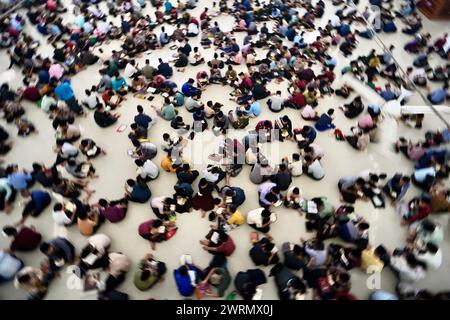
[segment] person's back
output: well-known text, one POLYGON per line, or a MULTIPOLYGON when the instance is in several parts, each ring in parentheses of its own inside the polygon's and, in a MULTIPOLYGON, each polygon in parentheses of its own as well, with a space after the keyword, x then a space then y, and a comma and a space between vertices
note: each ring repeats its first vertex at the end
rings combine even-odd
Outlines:
POLYGON ((37 232, 34 228, 23 226, 17 233, 14 238, 9 248, 13 251, 31 251, 37 248, 42 238, 41 234, 37 232))
POLYGON ((174 271, 174 276, 178 291, 181 295, 186 297, 191 296, 194 292, 195 288, 192 285, 192 281, 189 272, 194 272, 197 277, 199 270, 193 265, 191 264, 187 266, 182 266, 174 271))

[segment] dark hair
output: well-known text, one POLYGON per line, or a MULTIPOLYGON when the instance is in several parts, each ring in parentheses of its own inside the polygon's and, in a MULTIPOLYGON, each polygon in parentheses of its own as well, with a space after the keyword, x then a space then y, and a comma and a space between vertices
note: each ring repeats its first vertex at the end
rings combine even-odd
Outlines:
POLYGON ((422 228, 426 231, 431 233, 435 231, 436 227, 436 224, 432 221, 428 219, 427 219, 422 222, 422 228))
POLYGON ((39 250, 41 250, 39 251, 45 254, 51 247, 51 245, 47 242, 43 242, 40 246, 39 250))
POLYGON ((149 270, 143 270, 140 276, 140 280, 143 281, 147 280, 150 276, 151 274, 149 270))
POLYGON ((265 209, 261 212, 261 216, 264 218, 267 218, 271 216, 272 213, 267 209, 265 209))
POLYGON ((12 226, 5 226, 3 229, 3 231, 6 235, 11 236, 13 236, 17 234, 17 229, 12 226))
POLYGON ((420 266, 421 267, 425 270, 427 269, 427 267, 425 263, 416 259, 416 258, 413 253, 409 253, 405 255, 406 262, 407 262, 409 266, 414 267, 420 266))
POLYGON ((128 179, 126 182, 128 185, 132 187, 136 185, 136 182, 132 179, 128 179))
POLYGON ((189 271, 187 267, 187 266, 184 265, 182 266, 178 269, 180 274, 181 275, 185 276, 188 275, 188 271, 189 271))
POLYGON ((339 275, 339 279, 343 282, 347 282, 350 281, 350 276, 349 274, 345 272, 346 273, 342 273, 339 275))
POLYGON ((144 162, 140 159, 136 159, 135 162, 136 166, 140 167, 144 165, 144 162))
POLYGON ((142 105, 138 105, 137 107, 137 111, 140 113, 143 113, 143 109, 142 105))
POLYGON ((358 228, 361 230, 368 230, 370 226, 367 222, 361 222, 360 224, 359 222, 358 228))
POLYGON ((428 242, 426 245, 427 251, 432 253, 435 254, 438 252, 439 248, 438 246, 431 242, 428 242))
POLYGON ((300 193, 300 189, 297 187, 293 187, 295 188, 291 191, 295 194, 299 194, 300 193))
POLYGON ((163 224, 162 220, 157 219, 157 220, 154 221, 152 225, 152 227, 157 228, 161 227, 163 224))
POLYGON ((29 274, 24 274, 22 275, 21 275, 17 277, 17 281, 20 283, 24 283, 28 282, 31 278, 29 274))
POLYGON ((102 198, 98 200, 98 204, 103 207, 107 206, 108 204, 107 200, 102 198))
POLYGON ((56 203, 53 208, 53 211, 59 211, 63 209, 63 207, 62 203, 56 203))

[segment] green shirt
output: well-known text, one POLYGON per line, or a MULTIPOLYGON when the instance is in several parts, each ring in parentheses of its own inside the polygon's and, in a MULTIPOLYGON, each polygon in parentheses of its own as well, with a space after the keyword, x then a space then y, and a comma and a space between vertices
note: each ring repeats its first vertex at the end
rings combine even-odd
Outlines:
POLYGON ((166 120, 172 120, 176 117, 176 113, 175 108, 172 103, 168 105, 164 106, 161 112, 161 117, 166 120))
POLYGON ((323 206, 319 213, 320 218, 325 219, 326 219, 332 216, 334 212, 333 211, 333 205, 329 202, 325 199, 327 198, 322 197, 323 205, 323 206))
POLYGON ((227 269, 225 268, 215 268, 217 269, 213 272, 216 274, 218 274, 223 277, 218 285, 214 285, 210 283, 213 286, 217 289, 217 292, 220 297, 223 297, 231 282, 231 278, 229 273, 227 269))
MULTIPOLYGON (((147 260, 143 259, 144 260, 141 260, 138 266, 138 272, 137 270, 134 276, 134 284, 139 290, 144 291, 149 289, 155 285, 159 280, 161 276, 161 275, 158 270, 158 267, 153 269, 150 276, 146 279, 145 280, 141 280, 141 276, 143 272, 144 269, 146 268, 147 260)), ((163 262, 157 262, 159 264, 163 262)))

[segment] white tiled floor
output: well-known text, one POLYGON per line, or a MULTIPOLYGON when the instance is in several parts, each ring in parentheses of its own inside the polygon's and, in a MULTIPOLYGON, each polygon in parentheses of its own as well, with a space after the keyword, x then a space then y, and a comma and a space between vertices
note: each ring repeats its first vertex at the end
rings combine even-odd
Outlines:
MULTIPOLYGON (((426 115, 422 131, 412 129, 387 118, 382 124, 380 143, 370 145, 366 152, 356 152, 346 143, 338 142, 328 133, 320 133, 316 142, 327 151, 322 163, 327 173, 323 181, 315 182, 305 176, 294 179, 293 184, 301 187, 305 197, 326 196, 336 205, 340 202, 336 184, 340 177, 354 174, 365 169, 379 170, 392 174, 396 172, 411 173, 414 165, 400 155, 393 153, 391 144, 399 135, 418 140, 426 130, 442 128, 442 123, 433 115, 426 115)), ((202 250, 198 242, 208 231, 209 221, 201 218, 198 212, 178 216, 179 232, 169 241, 158 245, 154 255, 168 264, 166 280, 147 292, 139 292, 132 283, 133 269, 120 289, 130 294, 132 299, 179 299, 171 271, 178 266, 178 257, 184 253, 190 253, 198 265, 206 266, 211 256, 202 250)), ((135 176, 135 168, 126 151, 131 145, 126 132, 116 133, 116 127, 102 129, 93 124, 92 113, 85 118, 78 119, 84 137, 90 137, 107 150, 109 155, 93 160, 100 178, 91 182, 90 187, 96 190, 92 202, 100 197, 117 198, 123 196, 123 185, 126 179, 135 176)), ((54 142, 54 132, 46 115, 32 104, 25 103, 28 118, 36 124, 40 134, 24 138, 17 138, 13 127, 0 120, 0 123, 13 135, 14 146, 11 152, 4 157, 5 163, 16 163, 23 167, 30 168, 33 161, 41 161, 50 164, 56 159, 52 149, 54 142)), ((112 250, 124 252, 132 259, 134 266, 151 249, 149 244, 137 235, 138 224, 154 216, 148 204, 132 204, 125 220, 117 224, 106 224, 99 229, 113 238, 112 250)), ((399 218, 389 205, 385 210, 374 210, 371 204, 358 202, 355 210, 371 222, 370 239, 374 246, 383 243, 389 250, 404 245, 407 227, 401 227, 399 218)), ((279 220, 274 225, 271 232, 279 246, 283 241, 298 241, 300 237, 309 238, 311 234, 305 233, 305 219, 292 211, 277 209, 279 220)), ((448 273, 450 269, 450 246, 448 242, 448 217, 444 214, 432 216, 445 226, 446 233, 443 245, 444 263, 439 270, 431 272, 417 285, 434 291, 449 289, 448 273)), ((243 226, 230 232, 237 245, 235 253, 229 258, 229 269, 232 274, 254 267, 248 255, 250 247, 249 226, 243 226)), ((55 229, 49 209, 37 219, 30 219, 28 223, 35 225, 46 240, 65 232, 78 249, 85 245, 87 239, 80 235, 76 226, 66 230, 55 229)), ((88 299, 93 297, 70 287, 69 273, 62 272, 61 277, 52 282, 47 299, 88 299)), ((238 177, 232 179, 232 184, 245 188, 247 200, 241 208, 245 212, 258 207, 256 186, 248 182, 249 168, 245 167, 238 177)), ((78 100, 83 97, 84 90, 99 81, 98 66, 93 66, 73 77, 72 81, 78 100)), ((203 101, 212 100, 223 103, 225 111, 233 109, 236 105, 228 100, 231 88, 213 85, 204 92, 203 101)), ((118 123, 131 124, 137 104, 143 104, 147 113, 156 116, 148 101, 128 97, 120 111, 122 115, 118 123)), ((382 34, 384 42, 396 44, 395 53, 405 68, 412 63, 413 56, 404 52, 402 48, 408 38, 400 33, 390 35, 382 34)), ((149 184, 154 196, 172 194, 176 176, 163 172, 158 179, 149 184)), ((368 276, 359 270, 352 270, 353 293, 361 299, 366 299, 370 291, 366 284, 368 276)), ((425 29, 435 37, 449 30, 448 22, 424 20, 425 29)), ((159 145, 163 132, 170 132, 169 124, 161 119, 150 131, 149 138, 159 145)), ((25 292, 15 290, 11 284, 0 286, 0 299, 25 299, 25 292)), ((187 67, 184 73, 175 72, 173 79, 179 86, 204 67, 187 67)), ((396 281, 389 269, 382 272, 381 288, 393 292, 396 281)), ((319 113, 340 105, 345 101, 335 97, 327 97, 319 103, 319 113)), ((18 221, 21 210, 17 200, 15 211, 10 215, 0 214, 1 226, 18 221)), ((354 123, 337 111, 335 124, 346 133, 354 123)), ((20 255, 28 265, 38 266, 44 256, 37 252, 20 255)), ((366 54, 373 48, 378 48, 374 42, 362 39, 354 56, 366 54)), ((276 289, 273 281, 270 277, 264 288, 264 299, 277 299, 276 289)), ((337 68, 338 78, 334 86, 338 87, 341 81, 339 71, 348 61, 335 49, 331 53, 338 58, 339 64, 337 68)), ((298 111, 286 110, 283 114, 289 115, 297 128, 305 124, 298 111)), ((151 52, 150 58, 155 62, 159 56, 166 60, 174 53, 168 49, 151 52)), ((278 116, 265 108, 261 117, 251 120, 250 129, 261 119, 274 119, 278 116)), ((223 29, 230 29, 234 20, 229 16, 221 16, 217 19, 223 29)), ((296 149, 294 144, 287 142, 281 145, 280 155, 290 154, 296 149)), ((336 8, 327 2, 326 16, 319 22, 323 26, 336 8)), ((5 70, 8 62, 5 53, 0 52, 0 72, 5 70)), ((209 0, 199 0, 199 5, 193 12, 197 17, 205 5, 209 5, 209 0)), ((269 84, 270 90, 282 89, 287 98, 286 81, 280 85, 269 84)), ((193 152, 199 152, 200 137, 189 143, 194 147, 193 152)), ((51 54, 47 45, 41 45, 40 52, 45 55, 51 54)), ((410 198, 419 192, 411 187, 406 197, 410 198)), ((432 65, 444 63, 439 57, 433 56, 432 65)), ((26 31, 37 37, 34 27, 27 26, 26 31)), ((424 104, 415 95, 410 104, 424 104)), ((213 57, 213 49, 204 51, 207 58, 213 57)), ((1 238, 0 247, 7 247, 7 239, 1 238)), ((160 150, 154 162, 159 163, 163 154, 160 150)), ((238 43, 242 43, 243 33, 237 33, 238 43)), ((18 86, 21 80, 19 74, 13 85, 18 86)), ((107 48, 117 47, 119 43, 113 42, 107 48)), ((153 103, 157 105, 162 100, 158 96, 153 103)), ((188 116, 187 111, 181 110, 182 116, 188 116)), ((145 56, 137 61, 142 63, 145 56)))

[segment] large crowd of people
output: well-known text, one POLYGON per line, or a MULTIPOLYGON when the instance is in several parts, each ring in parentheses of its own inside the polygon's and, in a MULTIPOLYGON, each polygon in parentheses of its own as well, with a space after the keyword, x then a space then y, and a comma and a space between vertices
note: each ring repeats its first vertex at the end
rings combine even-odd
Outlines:
MULTIPOLYGON (((450 49, 449 34, 426 34, 415 0, 384 0, 354 1, 368 4, 362 14, 343 0, 322 1, 298 0, 212 0, 197 16, 191 13, 200 4, 195 0, 74 0, 70 10, 59 0, 31 0, 25 2, 26 10, 15 11, 0 21, 0 50, 8 51, 10 67, 24 79, 18 89, 3 81, 0 90, 1 121, 14 124, 20 137, 41 134, 27 117, 23 102, 34 104, 50 117, 55 136, 55 163, 34 162, 30 168, 20 168, 14 163, 0 164, 0 215, 22 212, 15 225, 2 225, 4 235, 11 238, 10 246, 0 251, 0 285, 10 281, 34 300, 45 298, 55 277, 68 265, 76 265, 75 276, 89 280, 98 292, 98 299, 120 300, 131 298, 119 285, 131 278, 137 290, 150 292, 172 272, 180 297, 263 299, 263 284, 274 281, 280 300, 303 300, 311 293, 313 299, 332 300, 369 299, 352 294, 351 269, 378 272, 387 267, 399 278, 396 292, 374 291, 370 299, 448 299, 450 293, 417 288, 414 284, 441 266, 445 230, 432 216, 436 213, 448 213, 450 207, 448 130, 429 130, 419 141, 400 136, 393 148, 415 164, 414 172, 399 172, 391 176, 382 171, 368 170, 335 181, 342 198, 335 204, 324 196, 306 199, 296 178, 306 174, 319 188, 328 169, 321 164, 326 152, 315 140, 327 130, 331 137, 361 152, 380 140, 379 126, 386 116, 382 105, 367 100, 348 83, 338 86, 335 79, 347 74, 386 102, 397 100, 406 106, 409 98, 402 90, 423 90, 431 104, 444 104, 450 97, 448 88, 450 49), (127 132, 130 146, 128 153, 137 174, 124 182, 122 198, 110 200, 88 185, 97 178, 96 157, 108 157, 109 149, 83 134, 76 122, 88 116, 93 126, 124 131, 128 126, 120 123, 122 106, 130 97, 142 99, 127 132), (132 202, 150 205, 152 218, 135 226, 142 241, 150 244, 152 251, 142 257, 135 269, 127 253, 110 250, 115 235, 102 233, 102 224, 121 224, 132 202), (394 207, 409 235, 403 248, 389 248, 370 239, 371 225, 355 209, 356 201, 370 201, 375 208, 394 207), (159 260, 158 243, 170 241, 182 227, 176 216, 198 210, 211 228, 197 248, 188 248, 177 266, 159 260), (404 48, 374 49, 366 56, 355 56, 361 38, 374 39, 375 31, 364 23, 374 15, 374 8, 379 8, 375 33, 402 33, 404 48), (283 210, 297 212, 306 222, 307 234, 293 244, 272 233, 271 228, 283 210), (73 243, 65 237, 46 238, 26 220, 50 213, 57 227, 77 229, 86 239, 85 243, 73 243), (184 151, 190 142, 209 131, 220 141, 214 153, 206 156, 211 161, 198 170, 184 151), (254 264, 238 272, 229 271, 227 259, 244 240, 234 237, 233 230, 247 225, 252 246, 249 255, 254 264), (98 85, 84 88, 84 96, 74 94, 72 76, 98 65, 98 85), (295 144, 296 151, 272 162, 264 151, 265 143, 295 144), (222 86, 231 89, 229 112, 221 103, 204 98, 209 86, 222 86), (167 188, 166 196, 153 197, 151 188, 164 172, 176 176, 176 184, 167 188), (403 75, 391 53, 402 50, 415 57, 414 64, 403 75), (165 120, 173 130, 159 134, 164 142, 160 145, 148 138, 150 130, 165 120), (26 266, 20 253, 38 250, 43 254, 40 267, 26 266), (46 55, 39 52, 40 41, 24 31, 30 25, 54 50, 46 55), (202 66, 195 76, 179 84, 172 80, 174 73, 183 73, 192 66, 202 66), (245 167, 250 167, 249 181, 254 190, 232 183, 245 167), (318 112, 317 107, 329 96, 337 96, 343 104, 318 112), (207 267, 195 265, 193 258, 201 249, 212 255, 207 267), (333 118, 339 113, 358 124, 350 128, 337 128, 333 118), (145 55, 169 47, 173 56, 153 62, 145 55), (258 197, 259 207, 245 213, 241 207, 250 195, 258 197), (232 16, 235 20, 232 31, 222 31, 219 16, 232 16), (408 200, 406 193, 413 184, 424 192, 408 200), (288 83, 287 92, 268 90, 270 84, 288 83), (334 12, 321 28, 318 23, 328 9, 334 12), (110 41, 121 41, 120 50, 106 50, 110 41), (279 114, 275 121, 262 118, 263 111, 279 114), (282 113, 288 109, 298 110, 296 119, 282 113), (211 47, 216 51, 210 60, 202 52, 211 47), (349 62, 341 71, 337 69, 338 58, 349 62), (243 132, 243 139, 233 138, 232 132, 243 132), (236 34, 244 34, 243 44, 237 41, 236 34), (156 154, 164 154, 160 163, 155 163, 156 154), (99 279, 97 271, 105 271, 106 277, 99 279), (429 64, 430 59, 439 60, 439 66, 429 64), (317 34, 311 42, 307 40, 309 34, 317 34), (258 120, 253 128, 250 119, 258 120)), ((0 154, 5 155, 14 147, 12 133, 0 126, 0 154)), ((420 130, 425 114, 402 114, 398 122, 420 130)))

